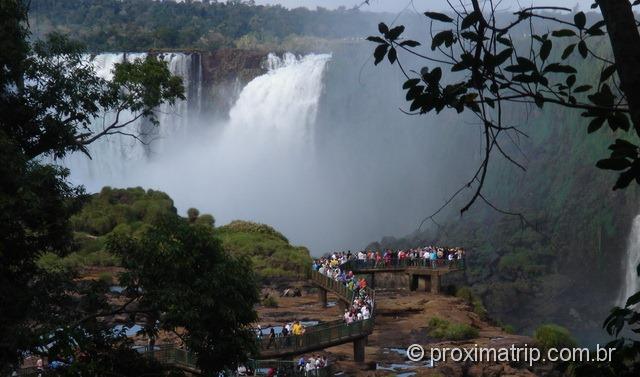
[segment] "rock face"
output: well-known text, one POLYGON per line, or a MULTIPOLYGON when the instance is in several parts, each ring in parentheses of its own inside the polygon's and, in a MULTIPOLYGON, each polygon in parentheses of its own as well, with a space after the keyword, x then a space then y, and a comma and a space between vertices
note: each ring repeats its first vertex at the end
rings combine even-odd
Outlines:
POLYGON ((211 111, 215 116, 224 117, 228 114, 228 111, 235 101, 240 90, 243 86, 254 78, 266 72, 263 64, 268 53, 264 51, 233 49, 224 48, 211 52, 199 52, 202 71, 202 80, 203 96, 206 109, 211 111))
POLYGON ((204 52, 200 53, 202 61, 201 62, 203 70, 203 83, 210 85, 216 85, 236 80, 237 79, 246 82, 265 72, 263 65, 264 60, 267 55, 266 51, 234 49, 230 49, 226 48, 217 50, 212 52, 204 52))

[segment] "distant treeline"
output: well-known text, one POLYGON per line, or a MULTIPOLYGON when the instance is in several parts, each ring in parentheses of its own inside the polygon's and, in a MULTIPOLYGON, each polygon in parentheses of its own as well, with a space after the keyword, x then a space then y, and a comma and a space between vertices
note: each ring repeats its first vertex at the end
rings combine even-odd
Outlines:
POLYGON ((333 10, 319 8, 313 11, 303 8, 289 10, 281 6, 258 6, 252 1, 188 1, 182 2, 147 0, 31 0, 30 13, 31 29, 36 39, 54 31, 67 34, 85 43, 90 51, 135 51, 153 49, 214 49, 222 47, 242 47, 247 48, 284 42, 288 38, 304 37, 337 38, 362 37, 374 29, 381 15, 344 8, 333 10))

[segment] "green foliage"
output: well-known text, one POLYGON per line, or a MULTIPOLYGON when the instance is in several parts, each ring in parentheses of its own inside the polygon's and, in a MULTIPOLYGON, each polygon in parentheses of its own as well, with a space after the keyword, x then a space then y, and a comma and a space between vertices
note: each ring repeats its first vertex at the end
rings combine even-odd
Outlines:
POLYGON ((620 172, 613 190, 625 188, 635 179, 640 184, 640 148, 634 143, 640 133, 640 112, 637 108, 635 83, 636 59, 616 50, 625 42, 615 43, 624 34, 638 35, 630 8, 608 19, 606 9, 616 7, 613 2, 595 2, 595 7, 602 7, 604 20, 588 20, 584 12, 576 12, 573 18, 552 13, 545 13, 543 9, 525 8, 515 13, 513 19, 504 19, 495 9, 489 9, 488 19, 475 1, 471 7, 462 7, 450 4, 451 12, 459 16, 455 19, 441 13, 431 12, 424 13, 429 23, 440 31, 431 37, 431 53, 412 49, 421 46, 419 42, 404 37, 405 26, 399 25, 391 29, 382 22, 378 27, 379 34, 366 39, 377 44, 373 50, 374 64, 379 64, 386 56, 391 65, 399 60, 398 51, 410 53, 423 59, 424 67, 411 69, 399 66, 406 80, 402 85, 412 114, 439 113, 449 108, 459 113, 467 111, 480 119, 480 130, 485 136, 482 162, 466 185, 472 192, 460 212, 466 212, 479 199, 493 206, 484 194, 489 162, 493 154, 499 154, 519 169, 526 170, 524 163, 497 135, 505 133, 511 141, 522 135, 518 121, 511 123, 503 109, 508 105, 513 108, 526 104, 542 109, 550 104, 579 111, 588 134, 593 133, 607 123, 611 131, 633 132, 623 138, 609 136, 610 157, 598 161, 596 167, 620 172), (596 75, 582 75, 579 66, 599 69, 596 75), (613 53, 609 47, 601 48, 604 35, 614 40, 613 53), (524 22, 529 26, 523 41, 521 35, 524 22), (615 72, 620 72, 617 78, 624 81, 619 84, 615 82, 615 72), (451 71, 451 75, 442 75, 445 68, 451 71), (575 49, 580 56, 572 56, 575 49))
MULTIPOLYGON (((78 45, 58 35, 30 44, 25 2, 18 0, 3 0, 0 5, 0 99, 0 188, 0 308, 0 374, 9 374, 27 353, 68 357, 81 352, 87 355, 87 363, 77 360, 74 366, 75 375, 120 375, 124 376, 159 375, 158 365, 142 358, 122 335, 114 334, 109 328, 110 324, 97 318, 114 309, 106 299, 104 282, 78 279, 68 271, 82 254, 70 254, 74 247, 70 217, 77 210, 84 191, 67 182, 68 170, 50 163, 49 157, 63 157, 73 151, 86 151, 86 145, 110 132, 115 132, 124 125, 116 121, 95 135, 87 125, 104 110, 128 111, 134 109, 143 116, 151 116, 150 109, 180 96, 181 82, 172 77, 165 64, 151 61, 139 62, 120 70, 116 67, 117 82, 108 82, 98 77, 78 45)), ((114 226, 108 218, 95 217, 94 229, 98 233, 108 231, 114 226)), ((100 249, 99 243, 85 238, 79 242, 94 252, 100 249)))
MULTIPOLYGON (((81 210, 69 219, 74 232, 74 251, 63 256, 58 256, 53 253, 45 253, 38 261, 39 266, 50 271, 63 271, 70 272, 86 266, 118 266, 120 262, 119 258, 106 251, 106 238, 113 233, 120 233, 130 235, 140 234, 148 225, 159 218, 176 212, 172 199, 163 192, 151 190, 146 191, 141 188, 116 189, 109 187, 104 187, 101 191, 85 200, 81 210)), ((197 219, 198 223, 212 225, 211 219, 204 215, 197 219)))
POLYGON ((235 220, 220 229, 222 231, 230 231, 235 232, 257 234, 259 233, 271 238, 275 238, 288 243, 288 239, 286 237, 269 225, 239 220, 235 220))
POLYGON ((311 36, 327 38, 361 37, 361 31, 376 24, 376 17, 369 13, 346 9, 328 10, 321 7, 313 12, 305 8, 287 9, 281 6, 255 6, 245 1, 223 2, 211 2, 189 1, 184 2, 143 0, 31 0, 31 23, 36 26, 40 36, 53 32, 70 33, 84 43, 94 52, 113 51, 137 51, 153 49, 177 49, 194 48, 211 50, 236 45, 242 48, 273 47, 293 36, 307 37, 311 36))
POLYGON ((156 124, 155 110, 160 103, 167 102, 172 103, 179 98, 184 98, 181 78, 171 75, 166 62, 149 55, 146 59, 116 64, 111 82, 99 77, 81 45, 59 34, 51 34, 44 40, 35 41, 19 68, 21 77, 14 83, 21 101, 11 103, 13 111, 5 116, 4 126, 7 133, 29 158, 44 156, 63 157, 70 152, 79 151, 89 154, 86 146, 103 136, 121 133, 121 129, 129 123, 120 119, 121 112, 133 112, 133 119, 146 118, 156 124), (90 123, 108 111, 116 115, 112 123, 105 123, 103 129, 94 132, 90 127, 90 123))
POLYGON ((73 229, 77 232, 84 232, 88 234, 82 242, 88 243, 86 238, 104 236, 114 231, 117 226, 128 225, 117 230, 131 232, 139 229, 145 223, 149 223, 167 214, 176 213, 173 201, 167 194, 159 191, 150 190, 146 191, 140 187, 124 189, 114 189, 110 187, 104 187, 100 193, 92 196, 84 205, 81 211, 70 219, 73 229))
POLYGON ((131 292, 139 292, 138 305, 144 308, 147 318, 145 332, 154 336, 160 330, 186 330, 183 338, 188 348, 198 354, 198 364, 205 375, 233 367, 238 362, 244 361, 249 353, 255 351, 255 336, 250 326, 258 319, 254 307, 259 301, 257 285, 249 258, 232 256, 225 252, 212 227, 199 224, 192 225, 172 213, 157 220, 136 237, 121 233, 110 234, 108 241, 108 250, 122 259, 122 264, 126 269, 119 279, 121 285, 131 292))
POLYGON ((261 301, 261 305, 265 307, 273 308, 277 308, 278 306, 278 302, 276 298, 274 296, 270 295, 266 297, 261 301))
POLYGON ((502 326, 501 326, 503 330, 504 331, 508 334, 515 334, 516 332, 514 326, 507 324, 502 326))
POLYGON ((568 348, 576 346, 576 342, 566 328, 555 324, 544 324, 537 328, 534 333, 534 338, 538 346, 544 350, 547 350, 551 348, 568 348))
POLYGON ((262 277, 305 277, 311 262, 311 258, 307 249, 303 247, 290 245, 286 237, 268 225, 236 220, 217 229, 217 235, 222 239, 224 248, 234 255, 240 255, 251 258, 256 272, 262 277))
POLYGON ((464 340, 478 337, 478 330, 475 328, 465 324, 453 323, 439 317, 432 317, 428 323, 427 329, 429 336, 439 339, 452 340, 464 340))
POLYGON ((114 278, 112 274, 108 272, 101 272, 98 276, 98 280, 102 283, 108 285, 112 285, 114 281, 114 278))
POLYGON ((55 262, 50 254, 42 265, 51 268, 75 269, 86 266, 119 266, 119 258, 107 252, 105 243, 108 236, 113 233, 136 234, 142 231, 144 227, 157 219, 167 215, 176 213, 173 201, 167 194, 159 191, 145 190, 139 187, 124 189, 116 189, 109 187, 105 187, 97 194, 92 195, 84 204, 81 211, 71 217, 70 222, 75 232, 74 236, 76 251, 55 262))
POLYGON ((187 211, 187 217, 189 221, 189 222, 193 223, 198 219, 199 215, 199 210, 198 210, 195 208, 189 208, 187 211))
POLYGON ((213 227, 214 225, 215 227, 215 217, 214 219, 213 215, 207 214, 203 214, 198 217, 195 222, 198 224, 208 225, 213 227))
POLYGON ((477 295, 468 287, 460 287, 456 293, 456 297, 462 298, 464 300, 470 305, 472 306, 474 312, 482 319, 486 319, 488 316, 488 312, 483 303, 481 298, 477 295))

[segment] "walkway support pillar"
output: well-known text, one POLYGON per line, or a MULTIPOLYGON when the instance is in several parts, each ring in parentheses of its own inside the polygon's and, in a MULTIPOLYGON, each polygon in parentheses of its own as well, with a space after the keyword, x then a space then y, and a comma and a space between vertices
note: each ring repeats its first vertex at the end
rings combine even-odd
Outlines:
POLYGON ((414 291, 417 290, 419 281, 419 275, 410 274, 409 276, 410 284, 410 291, 414 291))
POLYGON ((436 273, 431 275, 431 293, 435 294, 439 294, 440 292, 440 278, 439 274, 436 273))
POLYGON ((371 273, 370 282, 369 284, 371 289, 375 289, 375 273, 371 273))
POLYGON ((430 277, 428 276, 424 276, 424 291, 426 292, 430 291, 431 283, 430 277))
POLYGON ((322 307, 327 307, 327 290, 320 288, 318 291, 319 300, 322 307))
POLYGON ((364 362, 365 360, 365 346, 367 342, 367 338, 365 335, 365 337, 355 340, 354 340, 353 344, 354 356, 354 360, 357 362, 364 362))

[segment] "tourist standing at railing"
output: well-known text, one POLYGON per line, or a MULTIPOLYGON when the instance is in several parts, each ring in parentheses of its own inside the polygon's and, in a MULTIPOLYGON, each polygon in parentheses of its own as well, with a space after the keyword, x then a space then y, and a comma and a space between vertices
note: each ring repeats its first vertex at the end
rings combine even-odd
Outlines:
POLYGON ((381 265, 382 263, 382 253, 381 255, 380 251, 377 251, 375 255, 375 266, 377 267, 381 265))
POLYGON ((383 257, 384 262, 386 266, 389 266, 391 263, 392 256, 390 252, 391 251, 387 249, 384 254, 383 257))
POLYGON ((291 325, 290 323, 287 323, 283 325, 281 333, 282 341, 284 347, 287 347, 291 345, 290 339, 291 325))
POLYGON ((261 340, 263 336, 262 329, 260 325, 258 325, 257 332, 257 339, 260 341, 261 340))
POLYGON ((296 321, 293 326, 292 328, 292 332, 295 337, 296 345, 297 347, 301 347, 303 344, 302 336, 305 332, 305 329, 300 322, 301 321, 296 321))
POLYGON ((275 329, 272 326, 271 328, 268 337, 268 342, 266 348, 268 349, 275 343, 276 337, 275 329))

